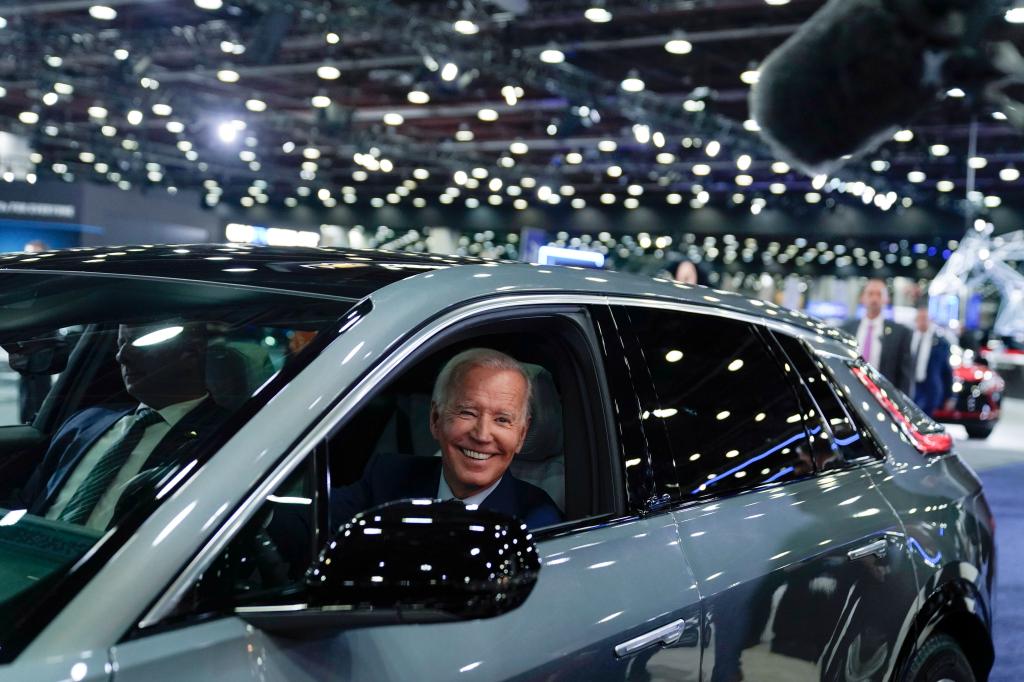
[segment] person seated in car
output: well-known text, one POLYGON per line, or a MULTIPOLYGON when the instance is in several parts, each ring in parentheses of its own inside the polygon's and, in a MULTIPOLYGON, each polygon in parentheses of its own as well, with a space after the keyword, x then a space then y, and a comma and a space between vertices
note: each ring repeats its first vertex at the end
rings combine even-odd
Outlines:
POLYGON ((440 457, 421 457, 402 455, 379 455, 370 460, 359 482, 335 491, 332 497, 332 524, 345 523, 358 512, 389 501, 408 498, 458 499, 467 504, 517 517, 533 529, 562 521, 561 512, 548 494, 540 488, 514 477, 507 469, 523 445, 530 422, 529 412, 531 384, 528 374, 514 358, 495 350, 476 348, 459 353, 449 360, 436 378, 432 395, 429 424, 431 434, 440 446, 440 457))
POLYGON ((118 326, 116 358, 130 402, 94 405, 76 412, 57 430, 43 459, 21 494, 31 513, 100 530, 106 529, 125 508, 119 501, 127 489, 142 492, 141 480, 148 478, 151 485, 184 457, 194 443, 227 417, 229 413, 213 401, 206 387, 206 330, 204 325, 171 321, 155 324, 118 326))

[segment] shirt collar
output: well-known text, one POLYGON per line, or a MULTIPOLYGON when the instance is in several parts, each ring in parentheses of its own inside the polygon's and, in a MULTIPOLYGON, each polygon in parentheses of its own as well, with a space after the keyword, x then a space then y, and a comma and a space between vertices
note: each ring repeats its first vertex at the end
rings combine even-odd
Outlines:
MULTIPOLYGON (((487 488, 480 492, 462 499, 460 501, 467 505, 480 505, 499 485, 503 477, 500 477, 497 481, 487 488)), ((457 498, 451 490, 446 480, 442 466, 440 471, 437 499, 446 500, 457 498)))
MULTIPOLYGON (((166 406, 156 411, 167 424, 172 427, 176 425, 180 420, 202 402, 208 398, 210 394, 204 394, 203 396, 190 400, 166 406)), ((140 409, 144 407, 151 409, 155 409, 144 404, 140 404, 140 409)))

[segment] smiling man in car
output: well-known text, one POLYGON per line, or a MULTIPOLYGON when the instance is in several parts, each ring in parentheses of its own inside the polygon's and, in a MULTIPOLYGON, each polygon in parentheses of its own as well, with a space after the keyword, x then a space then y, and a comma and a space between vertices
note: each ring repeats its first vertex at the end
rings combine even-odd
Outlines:
POLYGON ((476 348, 459 353, 448 361, 436 379, 431 399, 430 432, 440 445, 440 457, 416 457, 404 455, 379 455, 371 460, 359 481, 334 492, 332 502, 332 522, 343 523, 358 512, 389 501, 406 498, 455 499, 523 519, 531 529, 560 522, 562 514, 544 490, 511 476, 507 469, 524 443, 530 422, 530 379, 523 367, 512 357, 492 349, 476 348))

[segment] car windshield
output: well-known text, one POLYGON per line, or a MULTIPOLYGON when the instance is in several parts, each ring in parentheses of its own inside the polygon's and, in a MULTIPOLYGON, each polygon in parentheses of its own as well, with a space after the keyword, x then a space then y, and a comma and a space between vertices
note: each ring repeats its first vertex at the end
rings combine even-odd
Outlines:
POLYGON ((147 278, 24 272, 0 274, 0 644, 0 655, 6 660, 25 628, 20 626, 58 592, 66 600, 68 576, 85 571, 83 557, 107 556, 185 475, 185 463, 206 458, 295 372, 317 354, 355 301, 242 286, 147 278))

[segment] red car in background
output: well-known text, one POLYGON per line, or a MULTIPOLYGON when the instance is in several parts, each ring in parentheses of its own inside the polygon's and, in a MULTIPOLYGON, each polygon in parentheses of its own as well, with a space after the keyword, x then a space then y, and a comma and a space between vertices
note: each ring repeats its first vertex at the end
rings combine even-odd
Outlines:
POLYGON ((1000 416, 1001 406, 1005 385, 1003 378, 994 370, 990 368, 986 359, 976 356, 969 350, 963 350, 954 346, 952 351, 953 373, 953 395, 956 402, 951 409, 940 408, 931 415, 936 421, 947 423, 962 424, 965 428, 969 438, 986 439, 991 433, 1000 416))

